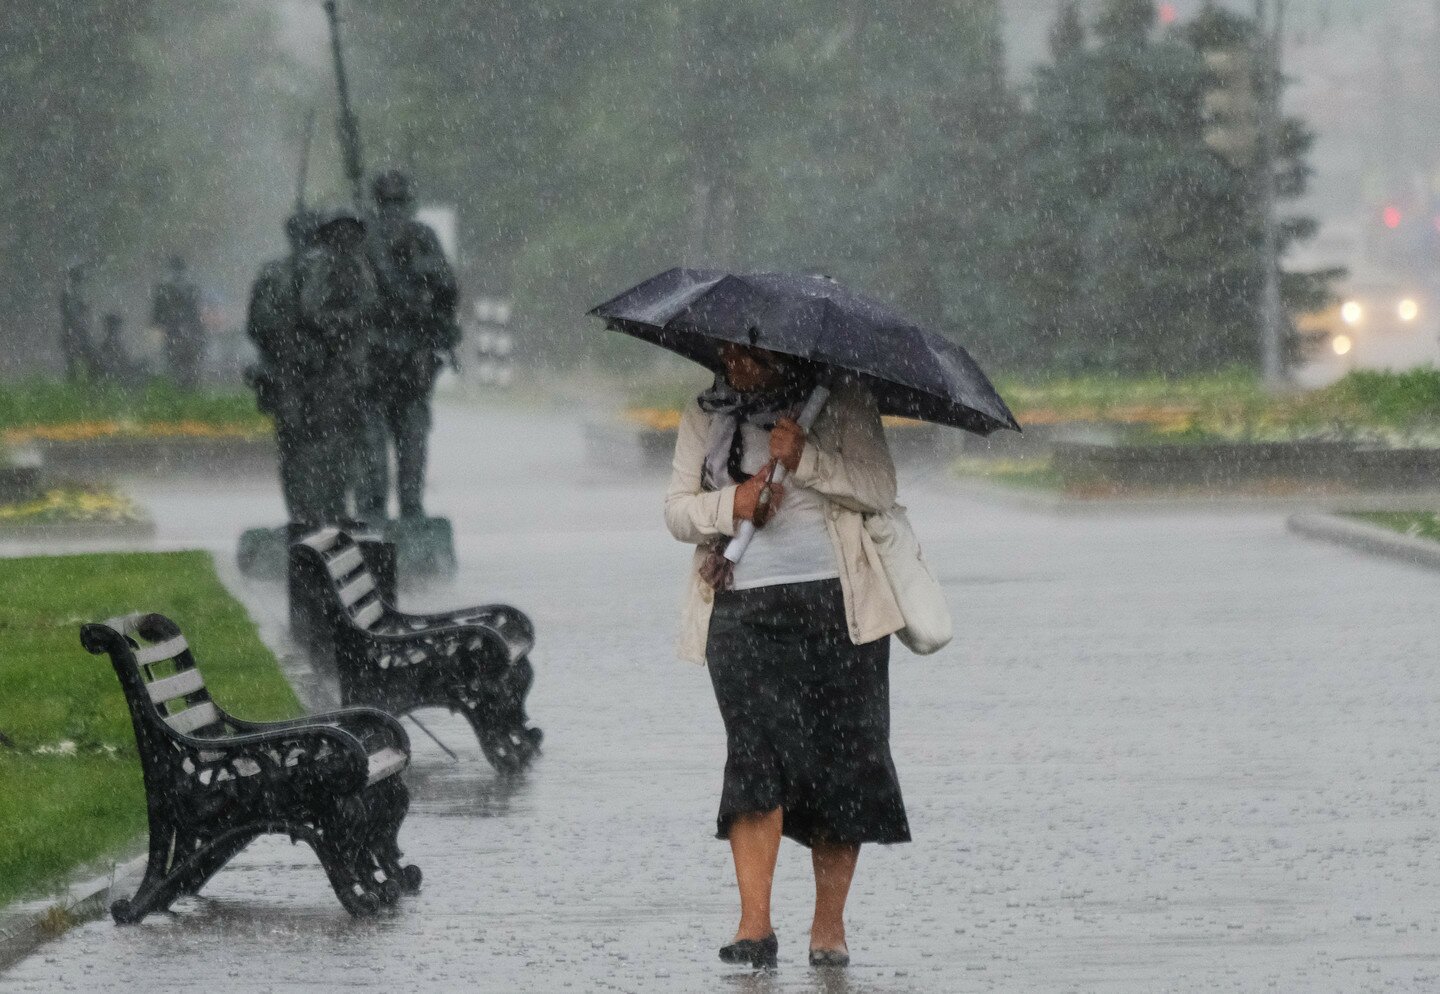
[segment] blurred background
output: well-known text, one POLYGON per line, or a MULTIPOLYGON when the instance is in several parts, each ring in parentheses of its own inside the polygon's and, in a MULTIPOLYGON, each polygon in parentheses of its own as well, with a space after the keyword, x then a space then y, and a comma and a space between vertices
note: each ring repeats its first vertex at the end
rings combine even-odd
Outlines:
MULTIPOLYGON (((658 0, 579 4, 524 0, 356 0, 344 6, 353 86, 370 167, 409 167, 460 269, 468 309, 503 307, 516 352, 532 365, 653 360, 637 347, 586 331, 580 314, 611 291, 673 263, 818 270, 855 283, 962 340, 982 362, 1010 372, 1188 373, 1261 367, 1266 259, 1264 176, 1273 173, 1286 365, 1303 383, 1323 383, 1354 367, 1411 367, 1437 358, 1435 259, 1440 252, 1440 72, 1431 56, 1440 42, 1440 4, 1423 0, 1300 0, 1214 4, 1196 0, 982 0, 921 4, 658 0), (1279 68, 1278 113, 1266 105, 1267 66, 1279 68)), ((318 0, 113 0, 82 4, 12 0, 0 29, 0 200, 0 363, 9 378, 60 370, 58 297, 67 261, 90 262, 92 306, 124 315, 132 352, 155 351, 147 297, 170 254, 184 254, 205 296, 210 378, 239 379, 246 289, 260 261, 282 250, 281 222, 293 203, 306 113, 319 115, 309 188, 311 202, 340 201, 342 192, 326 22, 318 0)))

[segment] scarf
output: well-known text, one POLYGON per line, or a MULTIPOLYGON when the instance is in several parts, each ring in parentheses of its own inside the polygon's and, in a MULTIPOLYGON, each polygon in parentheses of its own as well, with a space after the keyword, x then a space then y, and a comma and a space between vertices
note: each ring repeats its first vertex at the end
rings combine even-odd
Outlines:
MULTIPOLYGON (((811 385, 803 382, 792 383, 773 391, 741 393, 730 386, 721 375, 717 375, 713 385, 697 397, 700 408, 711 415, 705 460, 702 465, 701 486, 704 491, 716 491, 731 482, 742 484, 748 477, 741 468, 743 453, 743 425, 750 424, 769 431, 782 416, 793 413, 810 393, 811 385)), ((733 582, 733 565, 722 555, 728 540, 718 539, 706 546, 706 555, 700 569, 701 578, 715 590, 728 590, 733 582)))
POLYGON ((702 466, 701 485, 704 491, 715 491, 731 483, 743 483, 748 477, 741 468, 743 449, 742 427, 747 424, 769 431, 782 416, 793 413, 809 394, 810 385, 805 383, 791 384, 774 391, 742 393, 729 386, 722 376, 717 375, 713 385, 697 397, 700 408, 711 415, 705 460, 702 466))

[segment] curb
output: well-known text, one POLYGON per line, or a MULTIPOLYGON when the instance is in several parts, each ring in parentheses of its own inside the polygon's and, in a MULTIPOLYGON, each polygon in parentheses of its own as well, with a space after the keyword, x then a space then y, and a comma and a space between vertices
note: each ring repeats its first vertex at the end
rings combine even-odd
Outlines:
POLYGON ((31 541, 38 540, 61 541, 113 539, 118 540, 137 540, 153 538, 157 532, 156 522, 146 513, 141 519, 120 522, 102 521, 69 521, 42 523, 9 523, 0 525, 0 540, 31 541))
POLYGON ((1432 569, 1440 569, 1440 542, 1408 536, 1380 526, 1327 514, 1297 514, 1287 518, 1287 529, 1295 534, 1348 547, 1360 551, 1432 569))
POLYGON ((1440 502, 1440 492, 1434 489, 1403 492, 1300 493, 1283 495, 1221 493, 1139 496, 1077 497, 1046 489, 1033 489, 968 476, 951 478, 951 491, 965 497, 1007 505, 1019 509, 1063 515, 1117 515, 1183 513, 1264 513, 1289 512, 1297 516, 1316 517, 1339 511, 1410 511, 1421 505, 1440 502))
POLYGON ((29 443, 28 448, 38 454, 43 469, 68 477, 86 480, 105 479, 117 476, 222 475, 245 475, 274 471, 278 459, 277 444, 273 436, 223 437, 105 438, 77 441, 40 440, 29 443))
POLYGON ((71 926, 99 919, 107 913, 113 895, 129 894, 143 874, 148 856, 142 855, 114 866, 111 872, 70 885, 57 897, 27 902, 0 910, 0 972, 4 971, 71 926), (65 928, 58 933, 49 921, 56 908, 64 912, 65 928))

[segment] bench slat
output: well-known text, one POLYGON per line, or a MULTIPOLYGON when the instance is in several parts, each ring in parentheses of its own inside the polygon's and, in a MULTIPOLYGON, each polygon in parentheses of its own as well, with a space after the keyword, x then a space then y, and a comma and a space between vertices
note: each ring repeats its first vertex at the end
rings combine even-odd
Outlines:
POLYGON ((387 747, 373 754, 368 757, 368 772, 367 785, 375 783, 402 770, 406 766, 407 759, 406 754, 392 747, 387 747))
POLYGON ((165 718, 168 725, 174 730, 182 734, 188 734, 198 729, 211 724, 219 720, 219 713, 213 702, 206 702, 165 718))
POLYGON ((338 528, 331 527, 322 529, 303 539, 301 543, 319 552, 328 552, 337 542, 340 532, 338 528))
POLYGON ((339 596, 342 603, 347 608, 375 589, 376 583, 372 575, 367 571, 362 573, 340 590, 339 596))
POLYGON ((351 546, 332 559, 328 560, 326 565, 331 576, 338 580, 348 575, 358 567, 363 566, 363 556, 358 546, 351 546))
POLYGON ((384 614, 383 604, 376 598, 358 611, 354 616, 353 620, 357 627, 367 630, 384 614))
POLYGON ((183 635, 178 635, 163 642, 139 649, 135 653, 136 662, 141 665, 147 665, 172 658, 187 649, 188 645, 183 635))
POLYGON ((156 703, 163 703, 173 699, 191 694, 204 688, 205 684, 201 672, 197 669, 189 669, 164 678, 153 681, 147 686, 151 700, 156 703))

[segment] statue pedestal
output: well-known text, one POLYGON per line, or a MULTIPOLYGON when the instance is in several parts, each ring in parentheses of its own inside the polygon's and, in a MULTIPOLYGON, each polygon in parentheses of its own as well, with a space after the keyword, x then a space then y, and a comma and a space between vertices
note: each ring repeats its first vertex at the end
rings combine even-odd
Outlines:
MULTIPOLYGON (((394 547, 394 563, 400 577, 407 579, 454 575, 456 568, 452 526, 447 518, 390 519, 377 528, 366 525, 360 531, 376 532, 394 547)), ((237 548, 236 559, 241 573, 249 578, 278 581, 285 580, 289 574, 289 543, 293 540, 290 525, 271 528, 251 528, 242 533, 237 548)))
POLYGON ((248 528, 240 537, 236 554, 237 564, 242 574, 251 578, 276 581, 285 579, 287 574, 289 534, 287 525, 274 528, 248 528))
POLYGON ((381 529, 384 538, 394 545, 400 575, 405 578, 443 576, 453 575, 457 568, 451 523, 447 518, 399 518, 386 521, 381 529))

